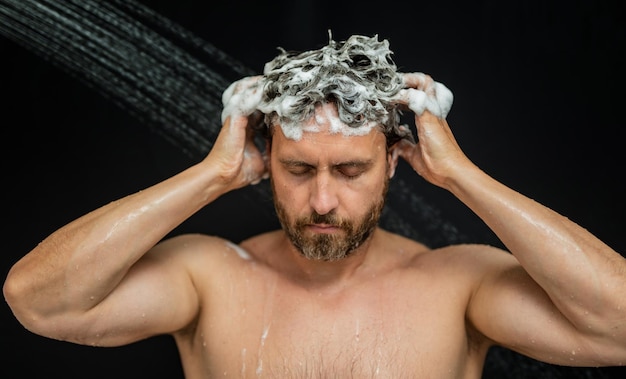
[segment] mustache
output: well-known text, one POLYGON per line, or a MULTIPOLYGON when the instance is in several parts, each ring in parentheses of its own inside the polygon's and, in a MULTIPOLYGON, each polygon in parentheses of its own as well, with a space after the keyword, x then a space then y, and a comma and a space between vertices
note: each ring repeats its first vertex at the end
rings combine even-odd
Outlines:
POLYGON ((297 226, 304 226, 310 224, 324 224, 329 225, 334 227, 338 227, 343 229, 350 228, 350 223, 347 221, 340 218, 334 213, 329 213, 321 215, 316 212, 314 212, 307 217, 299 219, 296 223, 297 226))
POLYGON ((309 221, 312 223, 321 223, 333 225, 337 225, 341 222, 340 221, 336 215, 332 213, 321 215, 316 212, 313 212, 309 217, 309 221))

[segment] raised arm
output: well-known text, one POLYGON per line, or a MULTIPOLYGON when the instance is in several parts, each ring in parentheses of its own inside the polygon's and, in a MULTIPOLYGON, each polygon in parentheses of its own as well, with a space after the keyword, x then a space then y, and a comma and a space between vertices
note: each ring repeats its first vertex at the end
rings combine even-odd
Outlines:
POLYGON ((415 146, 403 140, 398 151, 424 179, 451 192, 478 215, 496 234, 517 260, 494 258, 474 296, 468 310, 469 319, 488 337, 504 345, 539 359, 565 365, 580 365, 589 366, 626 364, 626 259, 589 232, 567 218, 498 182, 474 165, 461 151, 445 119, 419 107, 423 94, 414 94, 419 90, 426 93, 435 89, 423 77, 406 75, 407 89, 401 94, 402 102, 412 109, 417 109, 416 116, 418 142, 415 146))
POLYGON ((127 343, 149 335, 177 330, 194 317, 197 311, 197 296, 189 274, 177 256, 186 244, 170 242, 154 247, 165 235, 197 211, 224 193, 260 180, 266 171, 264 159, 253 143, 247 116, 233 111, 226 119, 212 150, 205 159, 174 176, 151 187, 108 204, 83 216, 55 231, 15 264, 9 272, 3 287, 5 297, 16 317, 27 329, 48 337, 81 343, 106 345, 127 343))

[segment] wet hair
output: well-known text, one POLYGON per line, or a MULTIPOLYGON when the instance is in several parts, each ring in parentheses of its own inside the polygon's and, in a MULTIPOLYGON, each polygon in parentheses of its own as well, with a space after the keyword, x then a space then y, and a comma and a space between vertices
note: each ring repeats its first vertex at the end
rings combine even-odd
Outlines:
POLYGON ((399 127, 401 110, 391 100, 403 87, 403 79, 398 73, 387 40, 378 41, 378 35, 371 37, 355 35, 344 41, 338 42, 333 40, 329 31, 329 44, 319 49, 302 52, 287 51, 279 47, 280 54, 265 64, 264 71, 262 93, 259 109, 265 113, 265 125, 272 126, 278 122, 284 126, 297 127, 314 115, 316 105, 332 102, 337 105, 339 119, 351 128, 367 128, 374 124, 380 128, 387 138, 388 147, 402 138, 414 139, 409 130, 399 127))

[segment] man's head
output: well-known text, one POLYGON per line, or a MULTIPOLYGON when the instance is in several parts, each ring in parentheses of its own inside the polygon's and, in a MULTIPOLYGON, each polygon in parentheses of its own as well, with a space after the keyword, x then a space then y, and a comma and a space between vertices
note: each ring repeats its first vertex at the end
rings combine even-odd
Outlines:
POLYGON ((366 241, 376 227, 382 211, 389 182, 397 163, 397 157, 391 147, 402 138, 413 139, 412 132, 399 126, 400 114, 396 97, 405 86, 403 77, 397 70, 387 41, 356 35, 342 42, 330 40, 328 45, 319 49, 300 53, 288 52, 282 49, 278 56, 266 64, 262 76, 245 78, 229 87, 222 96, 225 107, 222 118, 232 114, 248 115, 252 127, 265 131, 269 141, 269 170, 275 204, 279 219, 292 244, 307 258, 325 261, 339 260, 349 255, 366 241))
POLYGON ((265 65, 263 75, 244 78, 231 84, 223 93, 222 123, 230 116, 248 117, 248 127, 263 131, 268 140, 269 171, 276 208, 281 224, 295 247, 307 258, 329 261, 346 257, 366 241, 378 223, 390 179, 397 164, 396 142, 403 139, 414 140, 409 128, 399 124, 401 107, 418 115, 426 110, 439 117, 446 117, 452 103, 452 92, 423 73, 399 73, 391 57, 392 53, 386 40, 355 35, 340 43, 330 39, 329 44, 319 49, 298 53, 281 50, 280 54, 265 65))
POLYGON ((320 49, 300 53, 288 52, 282 49, 280 54, 265 65, 264 74, 255 84, 260 97, 256 109, 266 115, 260 127, 268 132, 270 143, 270 175, 275 205, 280 222, 291 241, 304 257, 315 260, 332 261, 347 257, 367 240, 377 225, 382 211, 390 177, 397 162, 388 148, 402 138, 412 138, 410 132, 399 127, 399 111, 391 99, 404 87, 403 79, 397 72, 387 40, 379 41, 377 37, 353 36, 342 42, 331 41, 320 49))
POLYGON ((278 217, 290 241, 303 256, 314 260, 331 261, 346 257, 367 240, 377 225, 383 207, 389 179, 395 167, 395 159, 388 148, 401 138, 412 135, 398 127, 399 113, 391 99, 403 88, 403 78, 396 72, 387 41, 378 41, 377 37, 352 36, 346 41, 339 43, 332 40, 323 48, 296 54, 282 49, 279 55, 265 65, 264 76, 245 78, 233 84, 223 95, 225 107, 222 117, 234 113, 247 114, 252 127, 265 131, 269 141, 268 148, 270 178, 278 217))

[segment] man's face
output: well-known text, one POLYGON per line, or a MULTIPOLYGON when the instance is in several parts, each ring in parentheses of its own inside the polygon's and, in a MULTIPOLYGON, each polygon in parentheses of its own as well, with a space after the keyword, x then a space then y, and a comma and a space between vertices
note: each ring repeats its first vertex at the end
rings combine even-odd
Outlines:
POLYGON ((311 127, 317 126, 318 132, 305 132, 299 141, 286 138, 280 127, 276 127, 273 136, 270 158, 271 181, 275 205, 280 222, 294 246, 308 259, 331 261, 346 257, 366 240, 377 225, 383 206, 389 180, 390 165, 394 164, 387 153, 385 136, 376 129, 363 136, 346 136, 340 133, 329 133, 328 128, 330 121, 338 122, 335 105, 327 104, 316 109, 316 117, 308 121, 311 127))

